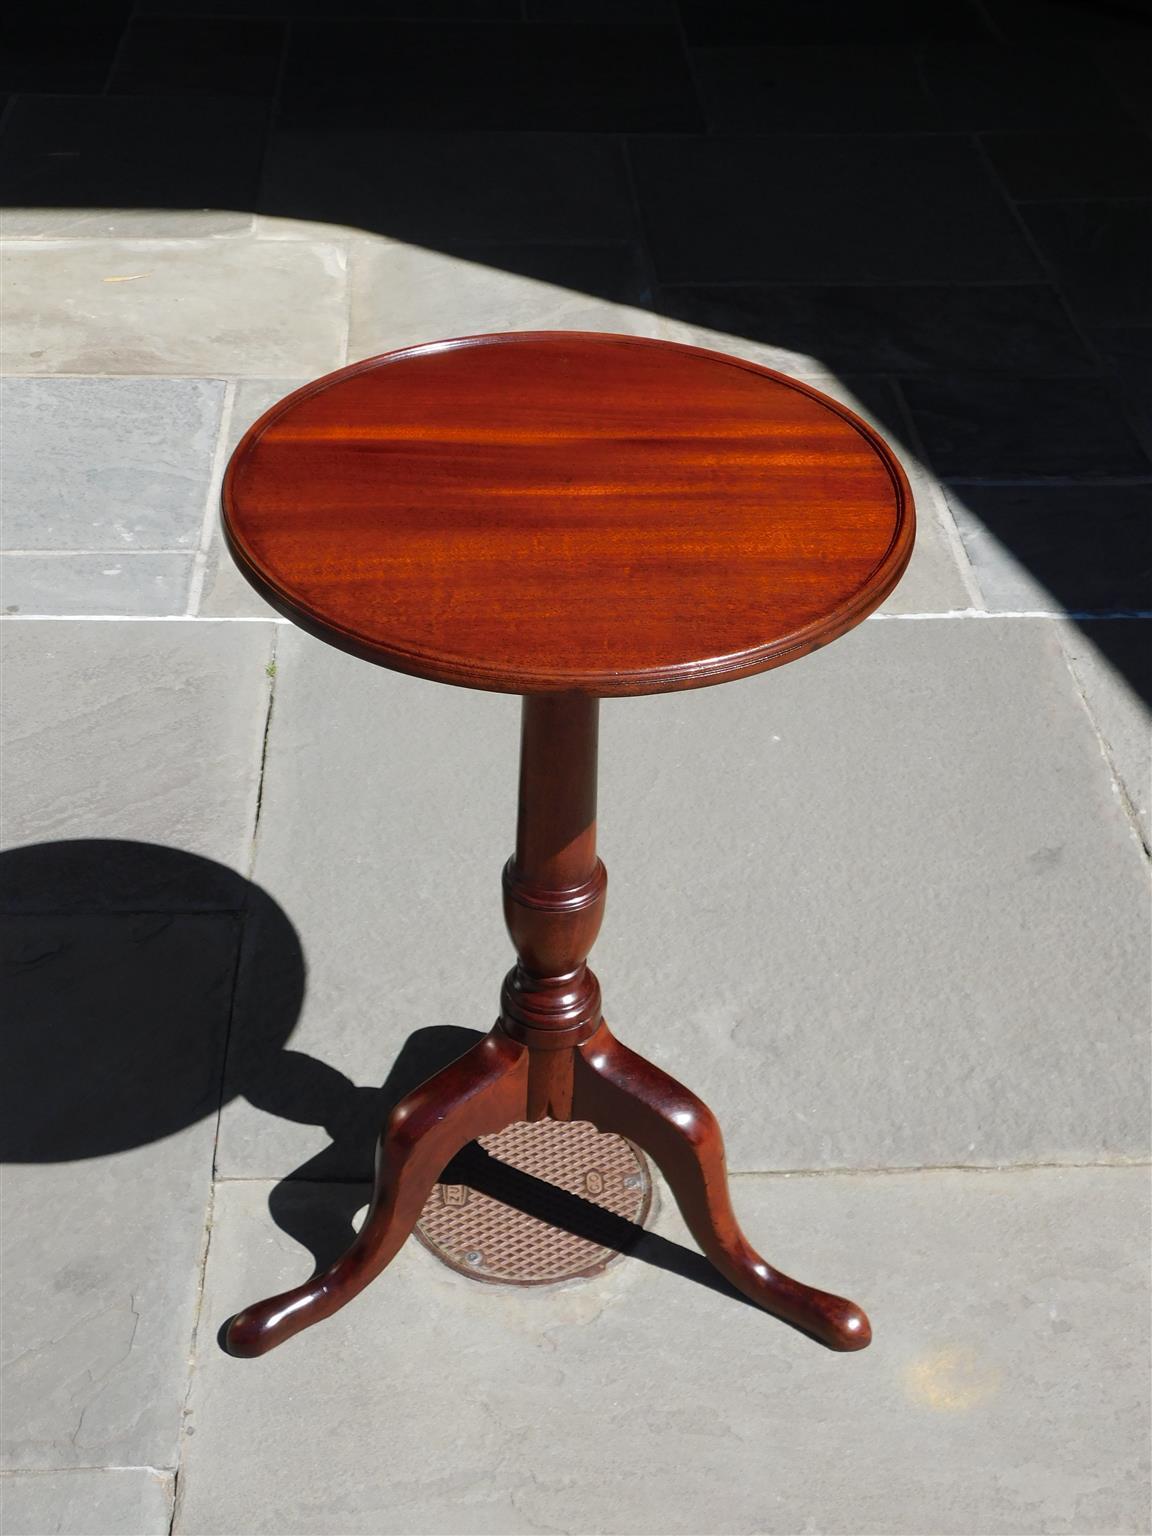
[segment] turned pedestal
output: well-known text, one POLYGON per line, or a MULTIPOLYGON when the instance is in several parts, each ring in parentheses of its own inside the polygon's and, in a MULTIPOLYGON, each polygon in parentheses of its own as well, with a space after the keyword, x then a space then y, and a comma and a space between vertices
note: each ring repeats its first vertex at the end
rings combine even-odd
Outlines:
POLYGON ((602 1015, 599 983, 586 962, 603 918, 607 874, 596 853, 597 724, 600 698, 708 685, 779 666, 839 636, 879 604, 900 578, 913 546, 913 505, 901 467, 876 433, 844 407, 796 381, 722 354, 636 338, 547 331, 468 338, 395 352, 335 373, 286 398, 254 425, 235 452, 224 486, 225 535, 242 570, 275 607, 313 634, 366 660, 437 681, 523 695, 516 848, 503 873, 504 912, 518 960, 503 982, 499 1018, 487 1037, 396 1105, 381 1133, 372 1206, 350 1249, 322 1275, 235 1315, 225 1335, 231 1353, 257 1356, 339 1309, 381 1271, 410 1234, 442 1169, 467 1142, 521 1121, 577 1119, 631 1139, 660 1167, 699 1246, 730 1283, 759 1306, 839 1350, 861 1349, 871 1338, 866 1315, 851 1302, 795 1282, 761 1259, 743 1236, 730 1203, 720 1128, 700 1099, 612 1037, 602 1015))

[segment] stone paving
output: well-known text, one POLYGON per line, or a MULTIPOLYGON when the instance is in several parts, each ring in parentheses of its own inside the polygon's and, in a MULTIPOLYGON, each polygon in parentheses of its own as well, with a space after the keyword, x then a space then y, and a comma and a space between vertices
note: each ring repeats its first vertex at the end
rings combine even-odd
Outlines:
POLYGON ((751 6, 731 0, 461 0, 426 6, 146 0, 94 5, 62 29, 50 7, 19 19, 0 141, 4 225, 5 954, 14 1067, 4 1075, 3 1536, 348 1536, 352 1533, 922 1536, 1125 1536, 1148 1531, 1149 658, 1151 23, 1141 9, 1013 0, 751 6), (534 1292, 476 1286, 413 1244, 356 1304, 259 1362, 227 1358, 215 1331, 238 1305, 301 1278, 352 1231, 384 1106, 490 1024, 507 955, 497 881, 513 828, 517 701, 417 682, 354 662, 285 625, 246 587, 222 550, 215 509, 226 455, 265 407, 313 374, 412 340, 513 327, 603 329, 715 345, 807 378, 875 421, 909 465, 921 517, 913 566, 879 615, 802 663, 718 689, 604 704, 602 843, 613 891, 595 961, 616 1032, 699 1090, 725 1125, 739 1213, 772 1262, 865 1304, 877 1334, 869 1352, 836 1357, 706 1284, 665 1190, 647 1240, 597 1278, 534 1292))

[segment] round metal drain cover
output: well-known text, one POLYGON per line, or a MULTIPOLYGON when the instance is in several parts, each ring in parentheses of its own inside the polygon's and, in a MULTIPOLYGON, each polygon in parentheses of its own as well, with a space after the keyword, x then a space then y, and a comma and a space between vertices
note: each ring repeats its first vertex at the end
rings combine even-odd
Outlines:
POLYGON ((467 1147, 451 1164, 429 1197, 415 1231, 425 1246, 450 1267, 481 1281, 521 1285, 542 1285, 596 1274, 628 1249, 649 1214, 653 1185, 645 1157, 625 1138, 598 1132, 591 1123, 543 1121, 516 1124, 467 1147))

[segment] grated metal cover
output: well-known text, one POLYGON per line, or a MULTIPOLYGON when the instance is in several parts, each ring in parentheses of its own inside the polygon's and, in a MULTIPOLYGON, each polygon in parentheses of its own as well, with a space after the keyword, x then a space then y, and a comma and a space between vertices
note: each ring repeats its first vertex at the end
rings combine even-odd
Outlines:
POLYGON ((542 1285, 596 1274, 627 1250, 651 1210, 652 1179, 644 1156, 625 1138, 599 1132, 591 1123, 544 1121, 516 1124, 467 1147, 446 1171, 445 1180, 435 1186, 416 1227, 417 1236, 441 1261, 477 1280, 518 1285, 542 1285))

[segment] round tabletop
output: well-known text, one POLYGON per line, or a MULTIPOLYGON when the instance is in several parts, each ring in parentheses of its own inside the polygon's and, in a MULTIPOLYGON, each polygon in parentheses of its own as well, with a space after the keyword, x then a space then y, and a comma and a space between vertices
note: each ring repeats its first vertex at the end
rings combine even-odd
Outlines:
POLYGON ((514 332, 452 340, 399 350, 328 375, 285 398, 253 425, 233 454, 222 491, 226 537, 239 566, 271 604, 308 631, 367 660, 436 681, 514 693, 573 690, 600 695, 645 694, 714 683, 777 666, 832 640, 868 615, 896 585, 912 551, 915 513, 906 477, 882 438, 851 411, 805 384, 725 354, 645 338, 574 332, 514 332))

